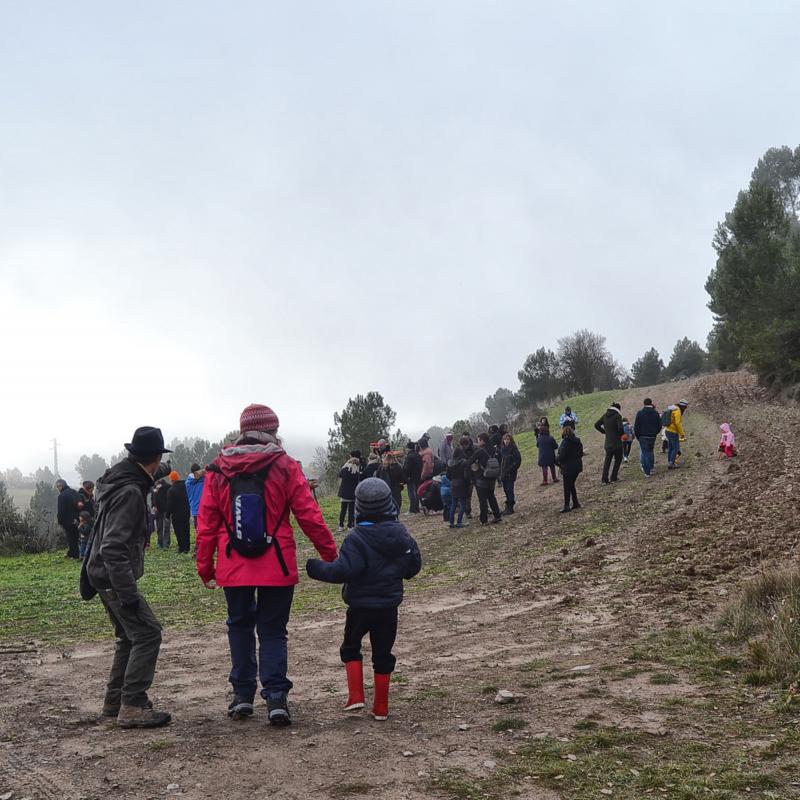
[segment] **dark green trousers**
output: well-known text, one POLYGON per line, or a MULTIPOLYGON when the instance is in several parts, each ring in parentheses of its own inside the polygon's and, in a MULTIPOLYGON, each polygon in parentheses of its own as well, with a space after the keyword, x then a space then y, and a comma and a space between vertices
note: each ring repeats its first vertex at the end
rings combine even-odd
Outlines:
POLYGON ((161 625, 145 600, 139 593, 139 605, 134 609, 122 606, 113 590, 100 590, 99 595, 113 625, 116 638, 115 652, 105 696, 105 705, 110 706, 126 705, 144 707, 148 702, 147 691, 152 684, 161 642, 161 625))

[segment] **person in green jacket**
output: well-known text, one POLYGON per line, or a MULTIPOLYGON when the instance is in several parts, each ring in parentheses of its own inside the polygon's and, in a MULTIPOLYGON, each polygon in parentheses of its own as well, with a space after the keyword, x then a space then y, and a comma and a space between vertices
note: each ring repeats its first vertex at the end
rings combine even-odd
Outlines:
POLYGON ((595 424, 594 428, 605 436, 605 456, 602 477, 602 483, 607 484, 618 481, 618 475, 623 457, 623 441, 624 427, 620 404, 615 402, 607 409, 605 413, 595 424))

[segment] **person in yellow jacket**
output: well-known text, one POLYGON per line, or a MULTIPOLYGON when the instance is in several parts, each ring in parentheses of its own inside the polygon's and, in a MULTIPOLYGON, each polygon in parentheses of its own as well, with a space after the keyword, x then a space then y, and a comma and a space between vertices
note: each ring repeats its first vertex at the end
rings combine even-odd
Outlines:
POLYGON ((686 400, 680 400, 677 405, 670 405, 667 410, 670 412, 670 424, 666 426, 665 431, 668 443, 668 469, 673 469, 680 465, 676 463, 680 451, 680 443, 686 441, 686 435, 683 423, 683 415, 685 414, 689 404, 686 400))

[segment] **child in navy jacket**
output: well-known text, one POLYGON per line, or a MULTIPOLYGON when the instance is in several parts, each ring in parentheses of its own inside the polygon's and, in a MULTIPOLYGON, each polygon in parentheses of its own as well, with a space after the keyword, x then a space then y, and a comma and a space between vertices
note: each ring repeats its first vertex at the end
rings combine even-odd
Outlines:
POLYGON ((374 696, 373 715, 376 720, 385 720, 388 716, 389 681, 396 662, 392 650, 396 637, 399 606, 403 598, 403 580, 413 578, 421 569, 421 556, 417 544, 397 518, 397 511, 388 485, 380 478, 367 478, 357 485, 355 496, 356 526, 345 539, 335 561, 328 563, 318 559, 309 559, 306 566, 308 575, 315 580, 344 584, 342 596, 348 606, 343 643, 340 649, 341 658, 346 667, 349 695, 345 711, 362 709, 365 704, 361 644, 364 636, 369 633, 374 671, 374 696))

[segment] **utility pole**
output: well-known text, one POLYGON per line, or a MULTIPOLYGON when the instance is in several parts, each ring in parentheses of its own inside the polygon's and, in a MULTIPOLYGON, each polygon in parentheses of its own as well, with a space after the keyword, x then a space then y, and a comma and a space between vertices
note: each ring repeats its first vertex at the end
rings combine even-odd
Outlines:
POLYGON ((52 448, 54 455, 54 474, 56 478, 60 477, 59 473, 58 464, 58 453, 57 446, 58 448, 58 443, 56 438, 51 440, 53 444, 52 448))

